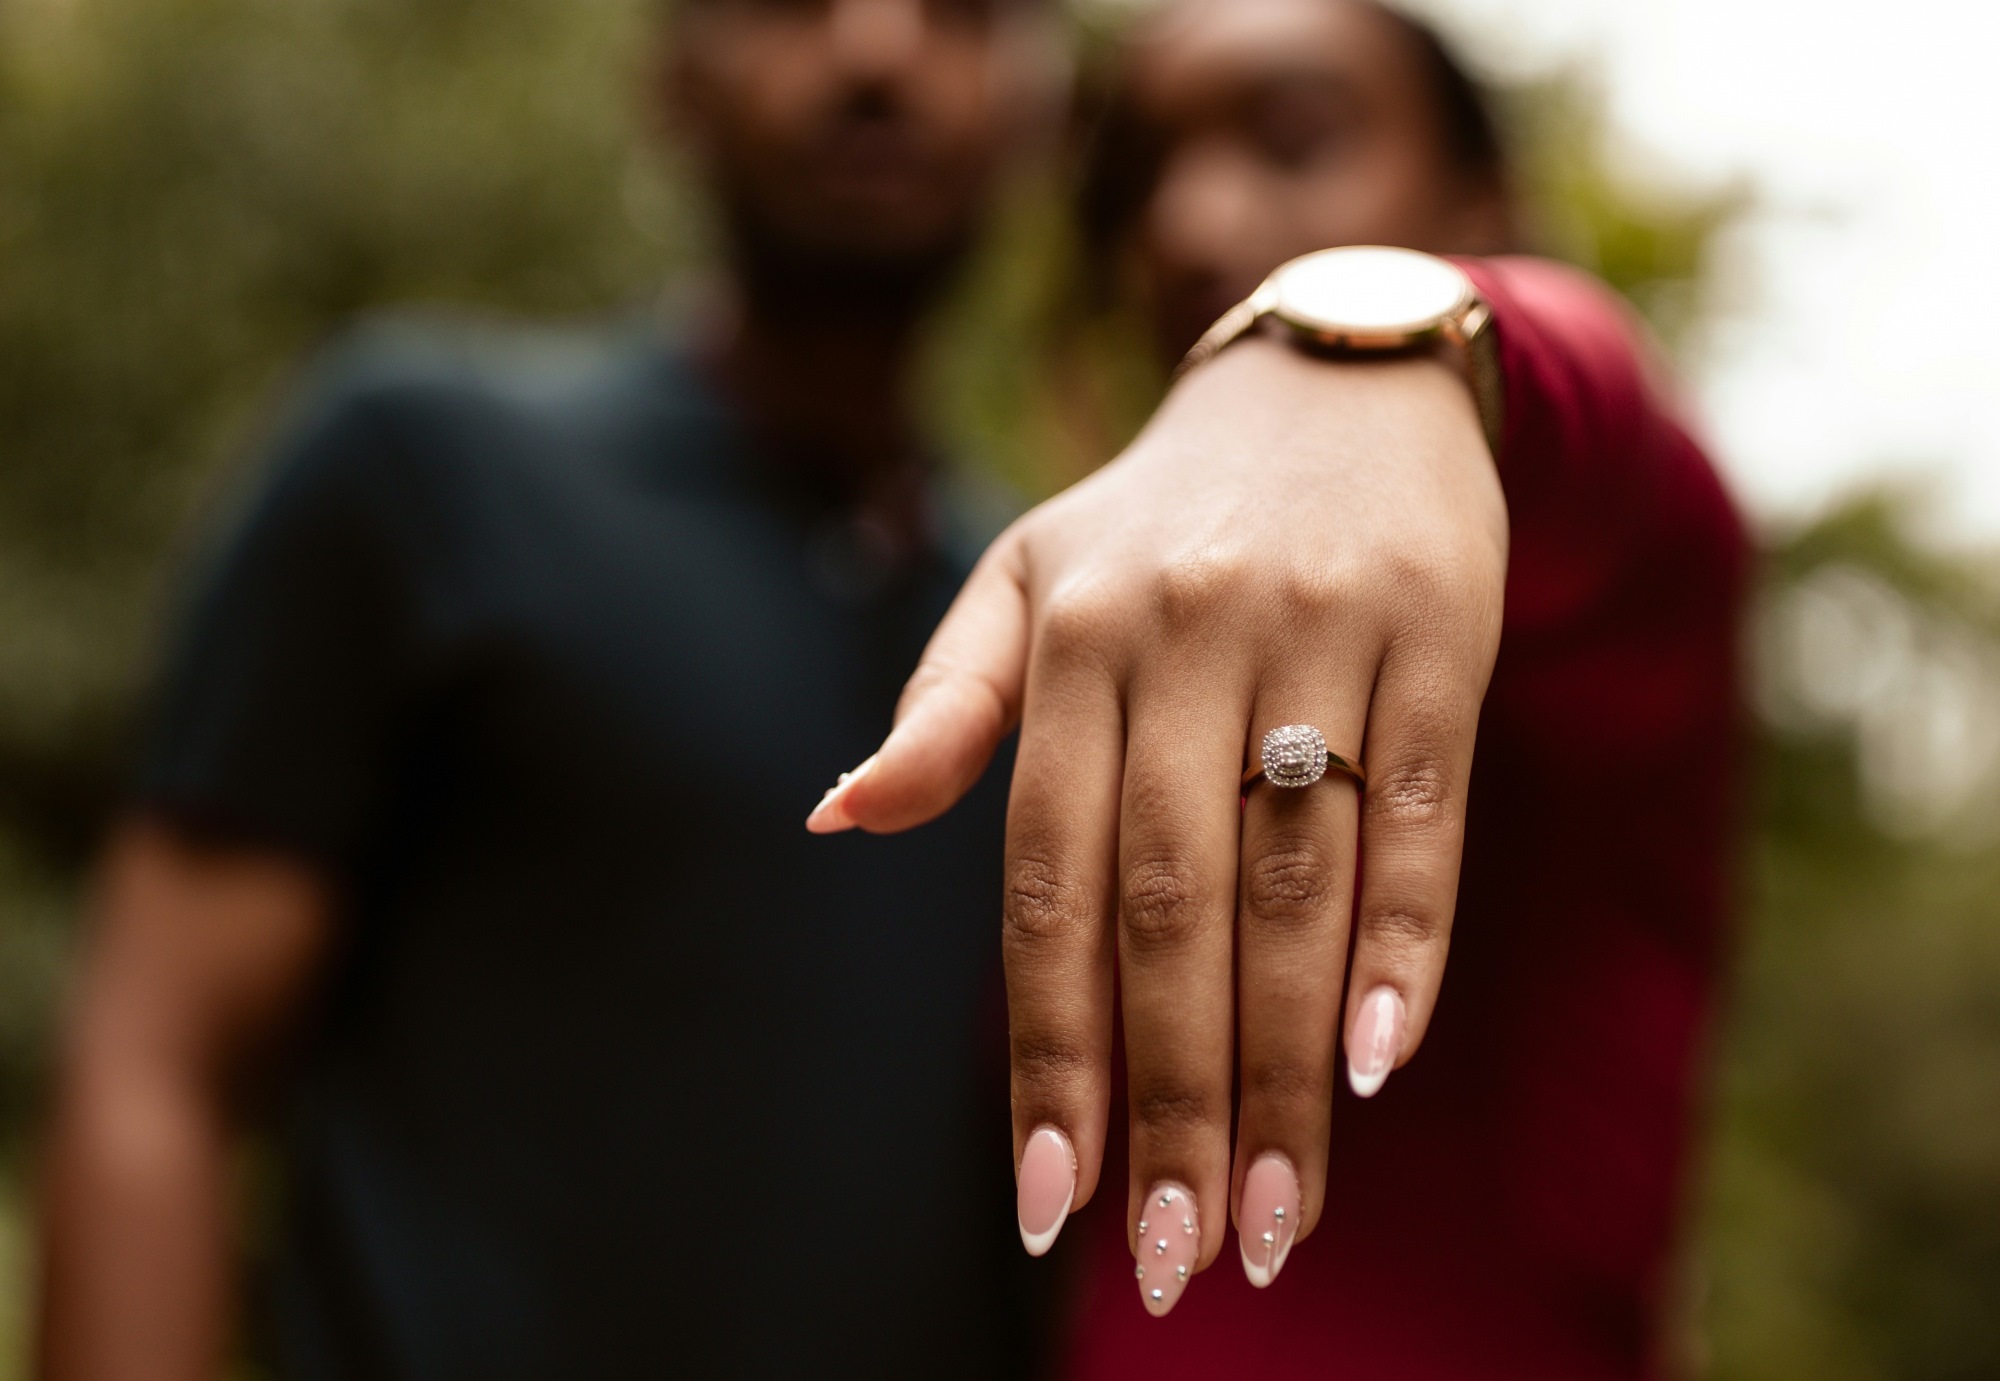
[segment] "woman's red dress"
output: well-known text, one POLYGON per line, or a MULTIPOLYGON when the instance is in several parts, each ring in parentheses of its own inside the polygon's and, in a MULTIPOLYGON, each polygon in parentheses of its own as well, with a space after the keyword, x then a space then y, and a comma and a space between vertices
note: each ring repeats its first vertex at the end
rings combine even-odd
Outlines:
POLYGON ((1500 463, 1513 527, 1504 639, 1480 728, 1458 919, 1441 1001, 1423 1048, 1370 1102, 1337 1090, 1326 1213, 1267 1291, 1246 1283, 1233 1241, 1164 1321, 1142 1310, 1123 1233, 1125 1145, 1117 1135, 1096 1200, 1070 1224, 1090 1260, 1064 1368, 1073 1377, 1567 1381, 1653 1376, 1698 1113, 1726 930, 1739 768, 1738 619, 1748 563, 1744 531, 1711 464, 1664 400, 1631 317, 1599 284, 1547 262, 1513 259, 1465 263, 1494 308, 1508 404, 1500 463))

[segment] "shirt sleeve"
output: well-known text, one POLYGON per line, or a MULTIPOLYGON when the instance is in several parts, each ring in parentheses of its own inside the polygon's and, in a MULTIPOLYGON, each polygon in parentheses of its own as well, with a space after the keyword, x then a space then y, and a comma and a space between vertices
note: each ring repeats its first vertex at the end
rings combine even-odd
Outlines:
POLYGON ((409 697, 417 654, 415 612, 420 577, 407 474, 365 386, 336 367, 312 387, 273 447, 247 510, 206 554, 170 642, 133 790, 137 807, 242 842, 285 850, 337 869, 352 863, 391 766, 397 722, 409 697))

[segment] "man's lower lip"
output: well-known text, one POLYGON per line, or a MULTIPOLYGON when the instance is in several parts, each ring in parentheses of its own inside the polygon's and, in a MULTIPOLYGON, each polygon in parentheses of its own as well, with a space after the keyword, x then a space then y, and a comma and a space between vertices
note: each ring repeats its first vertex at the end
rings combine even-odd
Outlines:
POLYGON ((927 186, 930 180, 921 169, 903 166, 859 166, 834 163, 817 167, 812 181, 829 192, 875 196, 912 194, 927 186))
POLYGON ((877 176, 893 175, 914 178, 924 176, 927 170, 924 160, 902 151, 875 149, 835 148, 826 151, 813 160, 813 166, 822 169, 854 174, 877 176))

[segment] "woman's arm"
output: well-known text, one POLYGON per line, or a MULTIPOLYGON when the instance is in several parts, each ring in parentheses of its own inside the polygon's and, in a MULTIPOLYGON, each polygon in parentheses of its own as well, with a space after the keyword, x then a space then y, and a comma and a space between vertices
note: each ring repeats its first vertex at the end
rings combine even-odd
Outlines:
MULTIPOLYGON (((1030 1199, 1044 1215, 1073 1159, 1073 1205, 1095 1189, 1107 1117, 1114 971, 1123 1005, 1132 1123, 1132 1232, 1149 1223, 1140 1265, 1203 1268, 1220 1251, 1225 1207, 1241 1214, 1246 1191, 1287 1211, 1285 1235, 1309 1233, 1321 1210, 1334 1051, 1344 1030, 1350 1083, 1367 1094, 1418 1048, 1439 987, 1452 918, 1475 728, 1501 637, 1573 631, 1648 564, 1653 533, 1709 472, 1653 386, 1634 330, 1600 288, 1553 266, 1510 260, 1468 266, 1493 304, 1506 388, 1506 432, 1498 457, 1489 454, 1463 373, 1442 359, 1327 361, 1268 339, 1248 339, 1187 376, 1125 456, 1025 518, 991 550, 925 654, 885 747, 815 813, 814 828, 905 829, 949 807, 1018 720, 1022 735, 1010 814, 1005 909, 1018 1155, 1039 1127, 1058 1131, 1023 1169, 1024 1232, 1030 1199), (1238 775, 1266 729, 1291 722, 1320 726, 1334 751, 1363 760, 1370 782, 1362 798, 1334 779, 1300 793, 1257 788, 1239 813, 1238 775), (1154 1234, 1161 1189, 1195 1233, 1154 1234)), ((1169 1308, 1184 1282, 1175 1268, 1155 1302, 1169 1308)))

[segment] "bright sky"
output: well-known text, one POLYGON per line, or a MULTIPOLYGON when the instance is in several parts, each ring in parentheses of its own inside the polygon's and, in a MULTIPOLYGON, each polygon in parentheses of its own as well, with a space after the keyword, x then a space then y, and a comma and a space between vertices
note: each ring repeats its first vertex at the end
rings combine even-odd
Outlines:
POLYGON ((1506 72, 1582 58, 1605 77, 1620 142, 1630 141, 1633 163, 1700 180, 1749 174, 1767 207, 1728 248, 1724 280, 1746 297, 1693 370, 1698 399, 1739 495, 1763 517, 1803 515, 1871 480, 1932 481, 1934 534, 1958 542, 2000 543, 2000 296, 1993 289, 1994 244, 2000 225, 2000 89, 1991 68, 2000 46, 2000 7, 1955 0, 1910 0, 1864 7, 1846 0, 1432 0, 1421 6, 1506 72))

